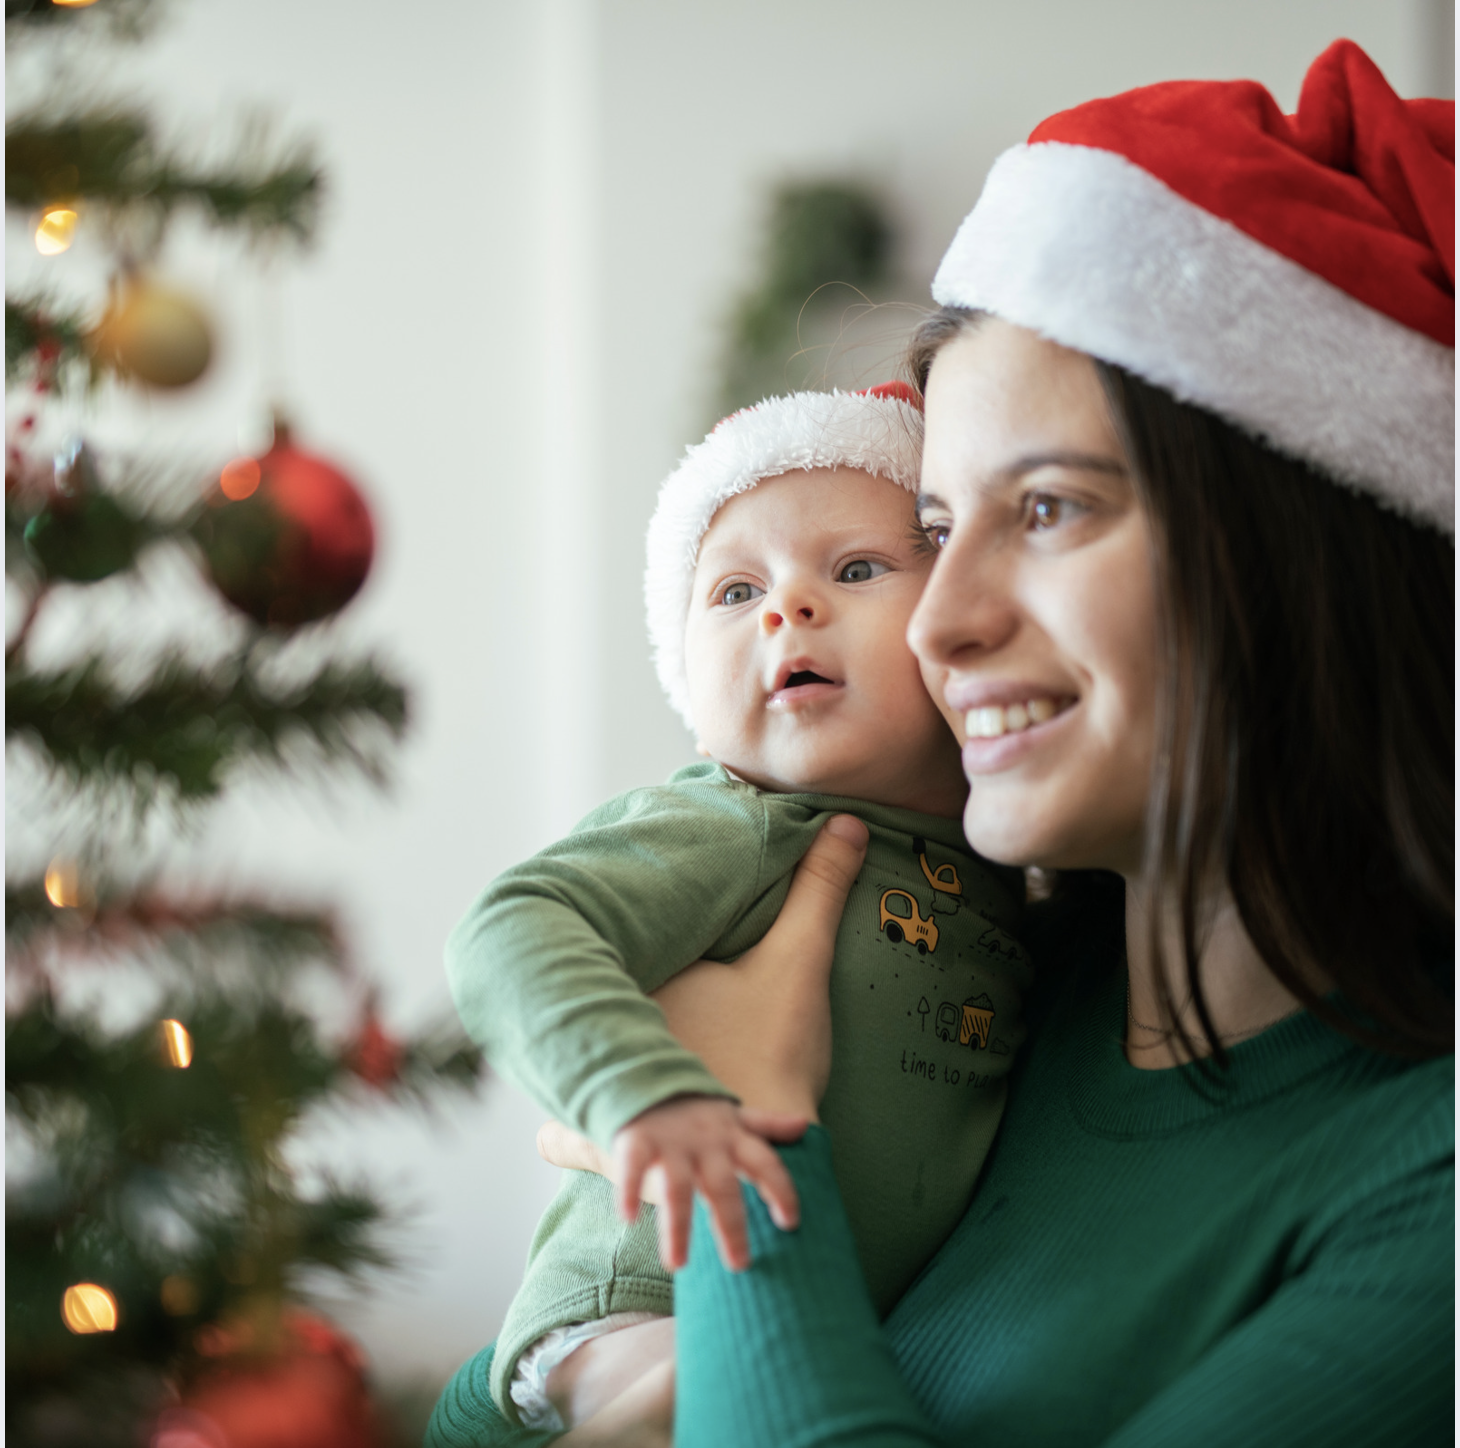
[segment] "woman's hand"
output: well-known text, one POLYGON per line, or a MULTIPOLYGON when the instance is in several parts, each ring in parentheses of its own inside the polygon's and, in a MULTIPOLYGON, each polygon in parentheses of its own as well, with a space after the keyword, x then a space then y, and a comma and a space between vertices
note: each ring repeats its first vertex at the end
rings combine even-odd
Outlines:
POLYGON ((733 963, 697 962, 653 993, 678 1041, 702 1058, 711 1072, 751 1109, 813 1122, 829 1076, 832 1050, 829 981, 837 931, 848 893, 865 856, 868 829, 859 819, 843 815, 829 820, 798 866, 781 914, 762 940, 733 963))
POLYGON ((538 1153, 557 1166, 598 1172, 616 1181, 621 1215, 632 1221, 643 1198, 658 1205, 661 1257, 671 1271, 684 1263, 694 1190, 705 1196, 725 1267, 737 1271, 748 1263, 744 1214, 737 1178, 751 1180, 779 1227, 795 1227, 799 1208, 788 1174, 765 1142, 798 1140, 815 1115, 831 1069, 831 1032, 828 982, 837 931, 848 892, 866 853, 867 827, 852 816, 838 816, 827 824, 800 863, 781 914, 761 942, 732 964, 699 961, 654 993, 675 1036, 747 1103, 742 1107, 710 1098, 678 1098, 651 1108, 619 1131, 611 1154, 554 1121, 538 1132, 538 1153))

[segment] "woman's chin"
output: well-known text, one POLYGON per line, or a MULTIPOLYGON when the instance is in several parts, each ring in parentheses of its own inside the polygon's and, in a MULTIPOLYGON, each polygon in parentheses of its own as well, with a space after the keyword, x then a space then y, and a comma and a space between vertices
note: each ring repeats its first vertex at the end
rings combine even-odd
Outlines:
POLYGON ((971 796, 963 812, 964 834, 970 846, 981 856, 996 863, 1025 867, 1038 863, 1031 852, 1037 848, 1035 842, 1027 838, 1025 831, 1008 829, 1008 819, 990 818, 992 812, 986 807, 980 807, 971 796))
POLYGON ((963 813, 964 834, 973 849, 989 861, 1024 868, 1085 868, 1084 857, 1086 852, 1071 840, 1068 827, 1062 829, 1059 821, 1045 821, 1027 803, 1021 806, 1010 800, 1001 802, 989 797, 992 792, 984 790, 976 783, 963 813))

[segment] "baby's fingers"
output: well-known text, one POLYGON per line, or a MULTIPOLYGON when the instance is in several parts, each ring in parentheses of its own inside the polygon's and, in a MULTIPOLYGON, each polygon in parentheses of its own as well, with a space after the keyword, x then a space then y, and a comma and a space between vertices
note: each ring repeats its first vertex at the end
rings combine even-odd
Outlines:
POLYGON ((753 1186, 764 1203, 775 1225, 782 1230, 792 1230, 799 1225, 799 1199, 791 1176, 780 1156, 768 1143, 757 1136, 747 1134, 737 1146, 736 1159, 739 1172, 753 1186))
POLYGON ((694 1191, 693 1178, 683 1164, 677 1162, 672 1166, 660 1163, 664 1180, 663 1199, 657 1208, 658 1232, 661 1262, 667 1271, 674 1272, 683 1267, 687 1260, 694 1191))
POLYGON ((749 1265, 750 1256, 744 1208, 739 1178, 728 1158, 717 1158, 715 1165, 702 1169, 699 1186, 709 1211, 712 1230, 721 1260, 729 1271, 739 1272, 749 1265))
POLYGON ((620 1218, 627 1222, 635 1222, 639 1213, 642 1197, 644 1175, 653 1159, 653 1148, 638 1138, 637 1133, 621 1133, 614 1143, 615 1183, 615 1195, 620 1218))

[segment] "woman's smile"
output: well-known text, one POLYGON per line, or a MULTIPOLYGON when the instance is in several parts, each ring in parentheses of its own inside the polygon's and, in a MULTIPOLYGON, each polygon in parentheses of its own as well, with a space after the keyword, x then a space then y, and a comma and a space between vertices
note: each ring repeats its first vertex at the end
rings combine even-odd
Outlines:
POLYGON ((1052 699, 1045 697, 1029 701, 1031 705, 985 706, 968 713, 965 726, 966 739, 962 747, 962 760, 965 773, 972 781, 974 776, 991 774, 1007 769, 1032 752, 1059 741, 1077 721, 1078 700, 1069 700, 1062 707, 1052 699), (1038 709, 1038 718, 1030 709, 1038 709))

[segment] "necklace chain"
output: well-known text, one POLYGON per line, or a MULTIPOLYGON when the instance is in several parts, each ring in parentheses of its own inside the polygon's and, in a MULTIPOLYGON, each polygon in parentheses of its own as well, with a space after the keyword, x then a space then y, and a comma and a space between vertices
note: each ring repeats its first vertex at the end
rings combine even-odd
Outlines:
MULTIPOLYGON (((1258 1034, 1303 1008, 1299 1007, 1285 1011, 1267 1021, 1243 1031, 1219 1034, 1216 1039, 1225 1043, 1235 1042, 1258 1034)), ((1128 1026, 1166 1040, 1176 1039, 1177 1034, 1174 1029, 1140 1021, 1134 1015, 1128 991, 1127 996, 1127 1018, 1128 1026)), ((1210 1041, 1204 1033, 1196 1032, 1191 1036, 1195 1040, 1210 1041)))

